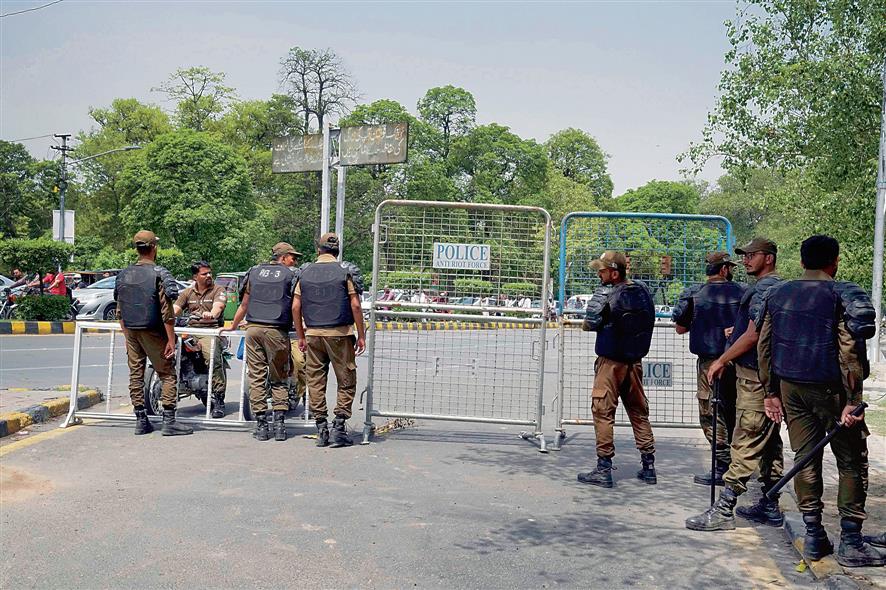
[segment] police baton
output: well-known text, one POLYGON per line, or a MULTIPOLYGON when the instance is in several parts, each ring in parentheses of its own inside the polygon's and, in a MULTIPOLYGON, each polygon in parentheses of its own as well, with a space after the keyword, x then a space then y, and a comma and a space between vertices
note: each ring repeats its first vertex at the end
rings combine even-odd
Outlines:
POLYGON ((716 492, 716 469, 717 459, 718 409, 720 401, 719 397, 720 391, 720 378, 716 377, 712 384, 712 397, 710 401, 712 409, 712 439, 711 446, 712 450, 711 457, 711 468, 710 501, 710 505, 713 506, 715 502, 716 492))
MULTIPOLYGON (((818 452, 822 450, 840 430, 847 427, 843 423, 838 421, 836 427, 831 430, 803 459, 795 464, 765 495, 770 500, 774 500, 773 496, 779 492, 796 474, 815 458, 818 452)), ((869 405, 865 402, 862 402, 849 414, 855 417, 859 417, 869 405)))

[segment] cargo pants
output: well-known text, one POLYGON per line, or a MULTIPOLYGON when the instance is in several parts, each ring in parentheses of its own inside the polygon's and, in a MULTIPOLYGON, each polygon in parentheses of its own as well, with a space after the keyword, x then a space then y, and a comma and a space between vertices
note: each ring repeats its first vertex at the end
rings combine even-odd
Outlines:
POLYGON ((220 401, 224 401, 227 382, 226 373, 223 354, 224 350, 222 339, 214 336, 198 336, 194 338, 199 342, 201 348, 201 352, 208 371, 212 354, 212 343, 215 339, 215 355, 212 379, 212 396, 220 401))
MULTIPOLYGON (((719 379, 719 391, 720 403, 717 416, 717 463, 728 464, 730 460, 730 446, 735 420, 735 373, 733 367, 727 367, 719 379)), ((708 382, 707 371, 715 359, 699 357, 697 363, 697 395, 700 425, 709 443, 712 443, 714 430, 713 423, 713 408, 710 400, 713 394, 712 385, 708 382)))
POLYGON ((306 338, 306 369, 308 389, 310 400, 310 410, 315 419, 327 418, 326 390, 330 363, 335 373, 338 386, 334 417, 351 418, 352 407, 356 392, 356 368, 354 344, 356 340, 354 336, 307 336, 306 338))
POLYGON ((161 395, 161 403, 165 409, 174 409, 177 404, 177 381, 175 367, 175 360, 165 358, 163 353, 167 343, 166 333, 148 329, 125 329, 124 335, 129 373, 129 386, 131 402, 134 407, 144 407, 145 401, 144 395, 146 359, 149 359, 162 384, 161 395))
POLYGON ((291 343, 287 329, 251 324, 246 329, 245 355, 248 373, 248 382, 250 406, 253 413, 266 411, 267 388, 270 387, 273 410, 287 411, 289 407, 287 381, 290 375, 291 343))
POLYGON ((614 439, 614 425, 618 399, 622 399, 633 430, 636 446, 641 454, 651 454, 655 452, 653 432, 648 418, 649 414, 648 403, 642 384, 642 362, 625 363, 599 356, 595 363, 595 375, 592 392, 592 408, 598 457, 611 458, 615 454, 614 439))

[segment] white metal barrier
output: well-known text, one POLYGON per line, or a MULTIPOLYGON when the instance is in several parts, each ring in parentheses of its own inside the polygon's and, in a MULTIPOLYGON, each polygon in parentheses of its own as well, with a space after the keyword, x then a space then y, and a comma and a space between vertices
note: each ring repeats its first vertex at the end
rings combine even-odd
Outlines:
MULTIPOLYGON (((114 361, 116 334, 123 332, 119 322, 93 322, 77 322, 75 326, 69 412, 61 427, 82 423, 83 418, 118 421, 135 421, 133 412, 121 413, 112 411, 114 361), (90 411, 79 411, 77 404, 80 376, 83 334, 94 332, 109 332, 108 371, 104 412, 90 411)), ((211 400, 212 377, 215 366, 215 353, 218 340, 213 337, 208 370, 206 413, 201 417, 176 416, 176 420, 185 423, 197 423, 205 426, 222 427, 243 427, 254 424, 252 420, 245 420, 244 411, 249 402, 246 384, 247 370, 245 357, 241 366, 238 412, 230 417, 217 419, 211 418, 211 400)), ((219 336, 221 330, 216 328, 204 328, 182 327, 175 329, 175 333, 196 336, 219 336)), ((304 412, 301 414, 302 420, 286 423, 290 425, 310 425, 307 405, 308 397, 306 389, 304 412)), ((181 341, 179 337, 176 348, 176 385, 178 394, 179 382, 178 374, 181 361, 181 341)), ((246 332, 242 330, 226 332, 222 335, 242 339, 246 338, 246 332)), ((148 416, 152 421, 159 421, 162 416, 148 416)), ((296 333, 292 332, 289 338, 294 338, 296 333)), ((127 390, 126 399, 130 399, 127 390)))

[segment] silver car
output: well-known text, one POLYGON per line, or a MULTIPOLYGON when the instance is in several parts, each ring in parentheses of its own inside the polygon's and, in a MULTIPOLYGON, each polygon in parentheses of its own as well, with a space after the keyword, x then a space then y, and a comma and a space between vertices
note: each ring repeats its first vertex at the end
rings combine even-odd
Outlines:
MULTIPOLYGON (((116 320, 117 302, 113 299, 116 276, 112 276, 100 280, 82 289, 75 289, 72 294, 74 305, 77 310, 76 320, 116 320)), ((180 291, 187 287, 188 283, 177 281, 180 291)))

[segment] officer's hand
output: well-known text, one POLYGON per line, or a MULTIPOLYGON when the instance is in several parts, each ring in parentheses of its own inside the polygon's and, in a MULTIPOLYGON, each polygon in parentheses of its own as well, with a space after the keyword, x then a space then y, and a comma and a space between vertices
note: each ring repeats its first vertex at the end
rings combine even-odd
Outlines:
POLYGON ((850 427, 864 419, 864 412, 862 412, 860 416, 854 416, 850 413, 855 410, 857 406, 851 405, 846 405, 843 410, 841 416, 841 422, 845 427, 850 427))
POLYGON ((730 338, 734 330, 734 325, 733 327, 729 327, 724 329, 724 334, 727 339, 730 338))
POLYGON ((590 323, 586 320, 584 320, 581 327, 583 331, 592 331, 592 327, 590 323))
POLYGON ((357 356, 362 355, 366 347, 366 343, 365 338, 357 338, 355 345, 355 353, 357 356))
POLYGON ((305 339, 298 339, 297 341, 297 345, 298 349, 303 353, 306 352, 306 348, 307 348, 305 339))
POLYGON ((175 341, 168 341, 164 349, 164 357, 168 359, 175 357, 175 341))
POLYGON ((725 369, 726 365, 717 358, 710 366, 707 373, 708 382, 711 383, 722 375, 725 369))
POLYGON ((202 319, 207 320, 215 319, 211 312, 205 311, 203 312, 202 313, 202 319))
POLYGON ((764 400, 764 410, 767 417, 773 422, 777 424, 781 422, 783 415, 783 409, 781 399, 777 397, 766 397, 764 400))

